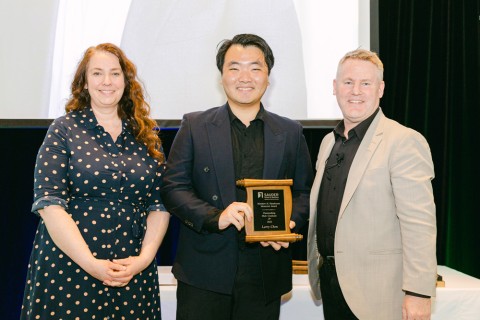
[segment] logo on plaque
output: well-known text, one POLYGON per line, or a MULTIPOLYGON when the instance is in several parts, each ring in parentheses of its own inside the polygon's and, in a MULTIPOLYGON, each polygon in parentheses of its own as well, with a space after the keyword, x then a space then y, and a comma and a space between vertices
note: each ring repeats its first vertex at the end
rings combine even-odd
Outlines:
POLYGON ((289 226, 292 209, 292 198, 290 186, 294 184, 292 179, 276 180, 250 179, 244 179, 236 181, 236 185, 245 187, 247 194, 247 202, 253 210, 253 218, 251 222, 245 219, 246 242, 275 241, 293 242, 301 240, 304 237, 300 234, 291 233, 289 226))

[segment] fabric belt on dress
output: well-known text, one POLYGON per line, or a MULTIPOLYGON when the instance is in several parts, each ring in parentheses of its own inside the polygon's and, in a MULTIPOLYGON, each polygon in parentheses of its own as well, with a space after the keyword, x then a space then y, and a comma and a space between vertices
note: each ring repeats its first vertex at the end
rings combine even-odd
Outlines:
MULTIPOLYGON (((140 201, 136 203, 130 203, 129 205, 133 206, 134 210, 133 209, 132 230, 132 234, 134 238, 139 239, 143 239, 144 233, 146 227, 147 209, 145 201, 140 201)), ((78 201, 111 201, 115 202, 116 201, 120 203, 126 203, 120 199, 114 198, 104 198, 98 199, 94 197, 90 197, 72 196, 69 201, 70 202, 77 200, 78 201)))
POLYGON ((132 234, 135 238, 140 239, 142 239, 144 235, 145 226, 146 226, 147 209, 144 203, 140 202, 141 203, 136 203, 132 204, 134 207, 134 215, 132 223, 132 234))

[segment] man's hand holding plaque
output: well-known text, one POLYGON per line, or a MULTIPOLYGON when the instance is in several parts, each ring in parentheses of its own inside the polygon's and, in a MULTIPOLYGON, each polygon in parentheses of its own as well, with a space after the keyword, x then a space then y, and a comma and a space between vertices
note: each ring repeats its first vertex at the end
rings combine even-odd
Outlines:
POLYGON ((253 210, 253 217, 251 221, 245 219, 246 242, 262 242, 263 246, 271 245, 278 250, 275 246, 284 246, 280 243, 285 242, 287 247, 289 242, 295 242, 300 240, 304 237, 300 234, 291 233, 290 229, 295 226, 291 224, 290 218, 292 211, 292 197, 290 187, 293 183, 293 179, 277 180, 249 179, 243 179, 236 182, 237 185, 245 187, 247 194, 247 202, 253 210))
POLYGON ((241 202, 233 202, 223 211, 219 219, 219 229, 223 230, 232 225, 239 231, 245 226, 245 221, 251 221, 252 219, 253 213, 250 206, 248 204, 241 202))

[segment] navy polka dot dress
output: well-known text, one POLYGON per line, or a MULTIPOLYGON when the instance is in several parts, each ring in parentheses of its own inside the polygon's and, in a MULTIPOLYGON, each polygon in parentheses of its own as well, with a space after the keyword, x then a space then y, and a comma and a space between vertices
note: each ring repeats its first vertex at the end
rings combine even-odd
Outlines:
MULTIPOLYGON (((159 191, 164 167, 147 154, 146 146, 137 142, 124 121, 122 132, 115 142, 97 122, 92 110, 88 108, 83 111, 74 111, 55 120, 50 127, 38 154, 35 169, 33 213, 49 205, 60 205, 71 215, 94 256, 103 259, 119 259, 139 255, 146 228, 146 215, 153 210, 166 211, 161 201, 159 191)), ((160 299, 156 260, 142 272, 134 277, 127 286, 119 288, 106 286, 85 272, 54 244, 42 220, 40 220, 29 263, 21 319, 160 319, 160 299)))

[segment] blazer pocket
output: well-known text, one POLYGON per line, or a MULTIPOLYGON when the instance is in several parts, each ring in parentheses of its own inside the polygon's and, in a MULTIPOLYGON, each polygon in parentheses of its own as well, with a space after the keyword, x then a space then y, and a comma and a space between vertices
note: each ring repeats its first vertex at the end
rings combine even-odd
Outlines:
POLYGON ((387 249, 375 250, 371 250, 370 249, 369 254, 376 255, 387 255, 398 254, 402 254, 403 250, 400 248, 396 249, 387 249))

